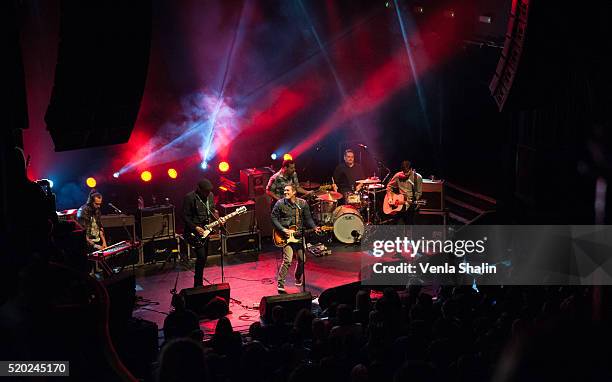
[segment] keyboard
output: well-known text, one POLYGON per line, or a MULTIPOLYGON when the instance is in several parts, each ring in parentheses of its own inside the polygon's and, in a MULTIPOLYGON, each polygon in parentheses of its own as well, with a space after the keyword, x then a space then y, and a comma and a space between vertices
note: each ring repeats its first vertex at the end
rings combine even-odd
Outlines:
POLYGON ((128 241, 121 241, 103 249, 92 252, 88 255, 89 257, 106 259, 120 255, 131 249, 134 245, 128 241))

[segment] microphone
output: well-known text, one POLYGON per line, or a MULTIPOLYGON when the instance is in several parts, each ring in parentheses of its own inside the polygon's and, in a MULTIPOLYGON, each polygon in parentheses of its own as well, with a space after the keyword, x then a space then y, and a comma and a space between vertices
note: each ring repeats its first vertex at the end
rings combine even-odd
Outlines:
POLYGON ((122 211, 115 206, 111 203, 108 203, 108 207, 109 206, 114 209, 117 213, 122 214, 122 211))
POLYGON ((357 144, 357 146, 362 147, 360 148, 367 149, 368 147, 369 146, 362 144, 357 144))

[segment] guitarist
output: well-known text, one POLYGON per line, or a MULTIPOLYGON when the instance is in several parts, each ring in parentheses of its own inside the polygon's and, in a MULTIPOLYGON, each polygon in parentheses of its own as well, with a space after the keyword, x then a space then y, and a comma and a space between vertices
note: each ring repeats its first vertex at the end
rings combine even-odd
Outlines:
MULTIPOLYGON (((202 237, 205 231, 202 227, 209 223, 214 216, 215 207, 214 198, 212 191, 213 187, 212 183, 208 179, 204 179, 198 183, 196 190, 190 192, 184 197, 183 204, 183 215, 185 234, 185 238, 189 239, 192 234, 202 237)), ((192 239, 190 242, 196 254, 195 270, 194 275, 194 287, 203 286, 203 272, 206 262, 208 254, 208 237, 204 240, 200 240, 197 244, 192 239)))
POLYGON ((401 170, 394 175, 387 185, 387 194, 391 193, 397 190, 397 192, 403 195, 408 204, 397 214, 394 217, 396 225, 413 225, 417 209, 415 204, 412 203, 419 200, 422 194, 422 184, 423 180, 422 176, 413 169, 410 160, 405 160, 401 162, 401 170))
MULTIPOLYGON (((306 228, 314 228, 317 233, 320 232, 320 228, 316 226, 312 218, 309 206, 305 200, 297 197, 297 188, 295 184, 289 184, 284 187, 283 192, 284 198, 277 201, 274 206, 271 215, 272 223, 277 230, 284 233, 288 236, 291 232, 288 227, 295 226, 299 232, 306 228)), ((288 244, 283 247, 283 260, 278 273, 277 288, 279 294, 285 294, 285 279, 293 258, 294 252, 297 256, 298 262, 295 272, 295 286, 303 286, 304 250, 303 241, 299 243, 292 243, 288 244)))

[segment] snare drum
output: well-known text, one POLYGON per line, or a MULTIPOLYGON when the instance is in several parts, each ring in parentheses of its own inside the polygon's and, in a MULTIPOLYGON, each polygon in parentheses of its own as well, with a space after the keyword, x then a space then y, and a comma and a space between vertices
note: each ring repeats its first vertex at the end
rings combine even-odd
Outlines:
POLYGON ((362 237, 365 231, 365 226, 361 215, 357 209, 350 205, 343 205, 336 208, 333 213, 333 231, 335 236, 340 242, 349 244, 358 242, 362 237))
POLYGON ((347 192, 345 195, 345 201, 347 205, 349 205, 353 206, 358 209, 361 208, 361 197, 359 193, 351 192, 347 192))

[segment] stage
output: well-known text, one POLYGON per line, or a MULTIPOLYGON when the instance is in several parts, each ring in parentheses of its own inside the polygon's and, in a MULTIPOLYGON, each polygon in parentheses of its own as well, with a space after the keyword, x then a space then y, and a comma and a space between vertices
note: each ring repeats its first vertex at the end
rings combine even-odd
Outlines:
MULTIPOLYGON (((276 276, 281 260, 281 250, 268 243, 264 243, 262 251, 258 253, 245 253, 229 255, 224 258, 224 270, 225 282, 229 283, 231 288, 230 313, 227 317, 231 320, 234 329, 241 332, 247 331, 251 323, 259 321, 259 311, 258 306, 262 297, 277 294, 276 276)), ((139 318, 155 322, 161 330, 166 314, 171 311, 171 291, 176 283, 176 291, 193 286, 193 261, 189 264, 168 262, 146 265, 135 269, 137 301, 133 316, 139 318)), ((314 297, 319 296, 326 289, 358 281, 362 254, 357 246, 333 244, 331 255, 320 257, 308 255, 305 268, 306 280, 306 290, 312 293, 314 297)), ((210 256, 204 271, 204 277, 210 283, 221 283, 220 256, 210 256)), ((302 290, 294 285, 294 272, 297 262, 294 260, 287 277, 286 287, 287 293, 296 293, 302 290)), ((207 339, 213 333, 216 320, 202 320, 200 325, 207 339)), ((128 268, 123 272, 131 272, 128 268)))

